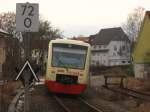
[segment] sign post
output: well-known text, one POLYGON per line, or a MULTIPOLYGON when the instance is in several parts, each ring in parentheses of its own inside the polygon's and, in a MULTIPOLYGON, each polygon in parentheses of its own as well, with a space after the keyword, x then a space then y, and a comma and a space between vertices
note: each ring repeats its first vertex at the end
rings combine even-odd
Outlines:
POLYGON ((24 65, 21 70, 17 76, 15 80, 21 79, 25 87, 25 93, 24 112, 29 112, 29 101, 28 91, 29 87, 33 80, 34 78, 37 81, 39 81, 38 77, 35 74, 29 62, 31 60, 30 53, 31 53, 30 34, 29 32, 38 32, 39 26, 39 5, 36 3, 30 3, 26 2, 28 3, 17 3, 16 6, 16 31, 21 32, 27 33, 27 37, 24 37, 26 42, 24 47, 25 49, 26 61, 24 65))

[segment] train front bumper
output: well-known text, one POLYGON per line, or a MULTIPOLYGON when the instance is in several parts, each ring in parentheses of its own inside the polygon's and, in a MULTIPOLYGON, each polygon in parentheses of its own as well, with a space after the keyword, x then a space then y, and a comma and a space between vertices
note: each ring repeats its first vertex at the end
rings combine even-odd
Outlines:
POLYGON ((85 84, 80 84, 70 85, 58 83, 54 81, 45 80, 45 84, 46 84, 49 90, 49 91, 57 93, 72 94, 80 94, 86 89, 87 85, 85 84))

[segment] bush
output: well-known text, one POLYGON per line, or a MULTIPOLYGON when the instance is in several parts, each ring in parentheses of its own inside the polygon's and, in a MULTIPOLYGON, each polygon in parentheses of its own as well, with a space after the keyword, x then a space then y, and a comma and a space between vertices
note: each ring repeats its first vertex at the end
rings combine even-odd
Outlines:
POLYGON ((127 75, 132 76, 134 76, 134 72, 133 65, 130 65, 128 69, 127 67, 126 73, 127 71, 127 75))

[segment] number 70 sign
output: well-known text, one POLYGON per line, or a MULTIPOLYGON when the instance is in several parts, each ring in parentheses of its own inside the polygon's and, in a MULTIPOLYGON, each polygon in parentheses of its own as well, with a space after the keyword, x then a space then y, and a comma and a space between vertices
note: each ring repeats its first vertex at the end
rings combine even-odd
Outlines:
POLYGON ((39 26, 39 5, 36 3, 17 3, 16 6, 16 31, 23 32, 38 32, 39 26))

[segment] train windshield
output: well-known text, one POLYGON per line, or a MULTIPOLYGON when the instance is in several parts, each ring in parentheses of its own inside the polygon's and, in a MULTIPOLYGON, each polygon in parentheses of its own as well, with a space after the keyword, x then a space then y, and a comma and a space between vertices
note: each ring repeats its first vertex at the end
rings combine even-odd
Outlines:
POLYGON ((86 59, 87 47, 83 46, 71 45, 57 45, 57 44, 53 46, 52 61, 52 66, 57 67, 69 68, 80 69, 84 69, 86 59))

